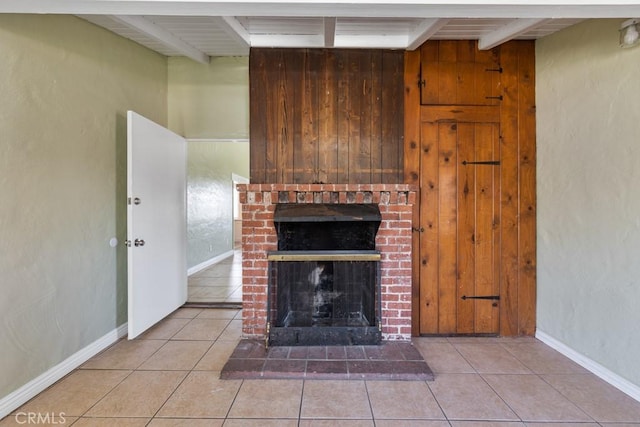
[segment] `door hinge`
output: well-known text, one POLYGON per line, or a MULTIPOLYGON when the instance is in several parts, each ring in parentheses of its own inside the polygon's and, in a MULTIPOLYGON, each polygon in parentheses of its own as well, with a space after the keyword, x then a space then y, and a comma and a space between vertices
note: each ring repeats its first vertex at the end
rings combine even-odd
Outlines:
POLYGON ((426 87, 426 81, 423 79, 419 80, 418 81, 418 86, 421 90, 425 85, 426 87))
POLYGON ((464 295, 460 298, 463 300, 472 299, 491 300, 500 300, 500 296, 499 295, 481 296, 468 296, 464 295))
POLYGON ((485 69, 485 72, 496 72, 501 73, 503 72, 503 68, 501 67, 497 68, 491 69, 485 69))

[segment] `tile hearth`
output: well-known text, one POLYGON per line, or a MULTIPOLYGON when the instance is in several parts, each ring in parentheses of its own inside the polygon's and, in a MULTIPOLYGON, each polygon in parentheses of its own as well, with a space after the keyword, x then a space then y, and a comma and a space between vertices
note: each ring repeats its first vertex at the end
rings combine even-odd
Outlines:
POLYGON ((380 345, 328 346, 273 346, 266 348, 263 340, 244 339, 238 344, 221 372, 221 379, 283 379, 386 380, 411 380, 422 381, 434 379, 433 373, 418 350, 409 342, 384 342, 380 345))

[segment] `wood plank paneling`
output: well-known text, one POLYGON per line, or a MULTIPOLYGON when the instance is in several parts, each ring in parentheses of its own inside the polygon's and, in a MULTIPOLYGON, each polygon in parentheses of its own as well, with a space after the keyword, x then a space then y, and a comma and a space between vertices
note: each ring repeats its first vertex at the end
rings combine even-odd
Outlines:
POLYGON ((518 102, 519 126, 519 180, 520 184, 519 229, 519 256, 518 270, 519 318, 518 334, 531 335, 535 334, 536 318, 536 164, 535 79, 535 44, 532 42, 518 43, 518 83, 520 88, 518 102))
POLYGON ((403 103, 404 53, 396 51, 329 49, 252 49, 250 55, 251 130, 250 163, 252 182, 261 183, 398 183, 403 181, 404 124, 403 103))
POLYGON ((439 151, 439 124, 431 122, 422 122, 421 131, 421 164, 422 170, 420 178, 420 220, 418 224, 420 228, 419 266, 419 277, 418 284, 420 291, 420 303, 418 307, 420 322, 420 334, 439 334, 439 306, 438 279, 440 275, 438 252, 440 234, 439 225, 439 191, 440 185, 438 169, 439 151))
MULTIPOLYGON (((420 334, 497 334, 505 336, 531 335, 535 333, 536 270, 535 123, 535 44, 529 41, 511 41, 489 51, 478 51, 474 41, 428 41, 419 49, 420 71, 420 113, 407 103, 417 101, 409 88, 405 100, 405 131, 415 139, 418 135, 410 120, 420 115, 420 156, 410 143, 405 144, 405 182, 420 182, 419 227, 424 229, 414 247, 420 255, 414 258, 414 287, 420 294, 413 308, 420 334), (498 160, 500 165, 460 166, 463 158, 478 161, 498 160), (490 296, 499 294, 500 300, 461 300, 462 295, 490 296), (453 165, 446 160, 458 155, 453 165)), ((406 85, 414 78, 416 55, 406 55, 406 85)))
POLYGON ((424 83, 422 91, 422 105, 499 105, 499 90, 500 86, 499 71, 498 49, 483 51, 477 50, 477 42, 472 40, 451 41, 447 40, 428 41, 421 47, 422 59, 422 75, 424 83))
MULTIPOLYGON (((419 186, 420 170, 420 90, 418 83, 420 79, 420 50, 405 52, 404 69, 404 142, 403 148, 404 160, 404 182, 414 185, 419 186)), ((412 306, 415 313, 419 312, 421 307, 420 292, 420 272, 421 268, 420 247, 420 239, 421 235, 418 227, 421 223, 420 216, 420 192, 418 192, 413 209, 413 220, 414 230, 412 240, 412 306)), ((412 335, 416 336, 420 334, 420 315, 414 314, 412 318, 412 335)))
POLYGON ((503 102, 501 106, 501 154, 502 158, 501 177, 502 190, 501 199, 501 272, 500 282, 501 286, 500 316, 501 322, 500 333, 507 336, 518 335, 518 217, 519 176, 518 159, 519 140, 518 101, 519 90, 518 75, 517 43, 506 43, 501 46, 501 58, 503 71, 502 78, 504 87, 503 92, 503 102))

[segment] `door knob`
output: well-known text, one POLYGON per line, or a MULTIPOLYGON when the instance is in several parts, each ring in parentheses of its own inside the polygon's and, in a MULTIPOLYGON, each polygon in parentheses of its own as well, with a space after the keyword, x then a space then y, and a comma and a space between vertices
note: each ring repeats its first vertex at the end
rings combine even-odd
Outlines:
POLYGON ((134 246, 136 247, 140 247, 145 245, 145 241, 142 239, 135 239, 134 242, 134 246))

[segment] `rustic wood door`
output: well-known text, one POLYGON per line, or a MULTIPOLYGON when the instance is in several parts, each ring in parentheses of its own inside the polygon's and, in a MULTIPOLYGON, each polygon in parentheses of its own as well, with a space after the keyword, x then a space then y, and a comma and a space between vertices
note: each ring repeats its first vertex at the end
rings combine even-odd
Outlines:
MULTIPOLYGON (((477 107, 468 109, 469 117, 460 118, 441 116, 435 121, 423 121, 421 125, 421 157, 420 262, 420 333, 425 334, 499 334, 500 252, 500 158, 499 123, 482 121, 487 119, 483 114, 477 114, 477 107)), ((432 117, 438 114, 427 114, 432 117)))
POLYGON ((511 41, 489 51, 478 51, 476 41, 447 41, 429 40, 418 50, 405 53, 405 119, 404 172, 405 182, 420 188, 417 206, 414 210, 412 328, 413 334, 498 334, 502 336, 531 335, 535 333, 536 270, 535 125, 535 44, 529 41, 511 41), (500 164, 461 164, 472 156, 478 161, 500 161, 500 164), (500 299, 473 299, 468 296, 500 297, 500 299))

